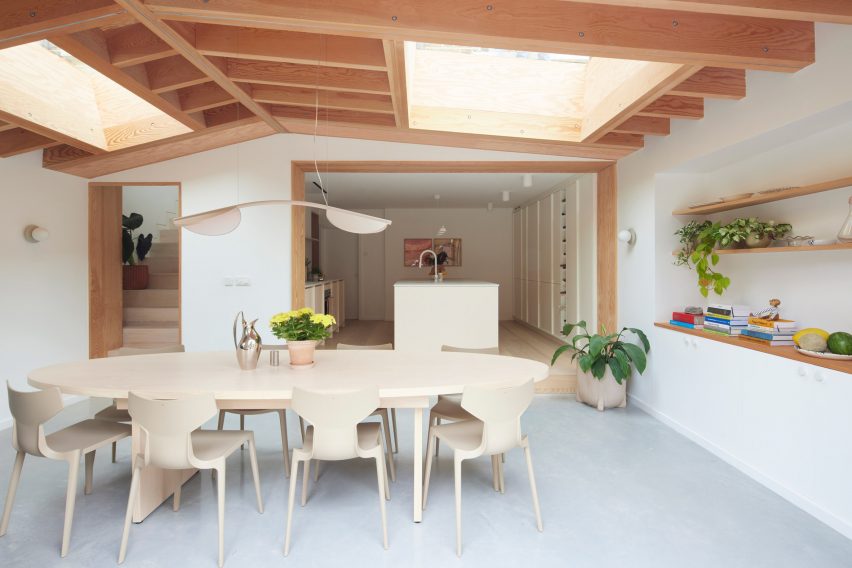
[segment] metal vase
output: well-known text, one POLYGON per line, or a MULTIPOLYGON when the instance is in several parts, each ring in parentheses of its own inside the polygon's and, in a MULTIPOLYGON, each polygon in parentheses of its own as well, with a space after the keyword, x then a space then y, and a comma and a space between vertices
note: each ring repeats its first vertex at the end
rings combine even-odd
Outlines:
POLYGON ((252 370, 256 369, 262 350, 262 340, 255 328, 257 319, 247 323, 241 310, 236 316, 233 327, 233 333, 236 355, 239 366, 243 370, 252 370), (237 334, 238 330, 238 324, 240 324, 241 332, 239 338, 237 334))

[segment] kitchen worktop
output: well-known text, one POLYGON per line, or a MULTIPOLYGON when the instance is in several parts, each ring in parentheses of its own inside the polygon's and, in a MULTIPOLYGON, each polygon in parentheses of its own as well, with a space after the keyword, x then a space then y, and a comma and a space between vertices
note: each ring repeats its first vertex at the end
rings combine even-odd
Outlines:
POLYGON ((396 287, 498 287, 499 284, 492 282, 463 279, 448 279, 436 282, 431 277, 430 279, 408 280, 397 281, 394 285, 396 287))

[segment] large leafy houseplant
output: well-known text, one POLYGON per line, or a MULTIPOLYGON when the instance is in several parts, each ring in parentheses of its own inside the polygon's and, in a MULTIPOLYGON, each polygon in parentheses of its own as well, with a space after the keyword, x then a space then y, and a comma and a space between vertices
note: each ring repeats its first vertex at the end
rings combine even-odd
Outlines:
POLYGON ((588 333, 586 321, 575 323, 568 323, 563 327, 562 334, 567 337, 576 330, 571 342, 559 347, 554 353, 551 362, 552 366, 563 353, 570 352, 572 361, 576 360, 581 370, 600 380, 604 378, 607 368, 611 370, 613 377, 619 385, 629 378, 633 367, 641 374, 645 371, 647 360, 646 355, 650 349, 650 344, 644 332, 638 329, 625 327, 617 333, 607 334, 605 327, 601 326, 601 334, 588 333), (630 332, 640 339, 640 345, 623 340, 624 332, 630 332))
POLYGON ((677 253, 675 261, 675 265, 688 265, 690 257, 694 251, 699 239, 699 235, 706 229, 712 226, 712 222, 708 220, 701 222, 692 220, 673 234, 678 237, 681 248, 677 253))
POLYGON ((129 215, 122 215, 122 261, 124 265, 122 275, 122 285, 124 290, 139 290, 148 288, 149 278, 148 266, 142 263, 148 254, 152 246, 152 234, 145 235, 141 234, 134 238, 134 232, 143 225, 143 215, 134 212, 129 215))

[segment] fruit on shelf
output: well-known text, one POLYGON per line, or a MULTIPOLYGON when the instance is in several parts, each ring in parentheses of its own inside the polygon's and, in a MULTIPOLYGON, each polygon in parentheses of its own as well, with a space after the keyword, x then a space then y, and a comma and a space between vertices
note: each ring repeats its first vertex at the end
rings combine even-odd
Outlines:
POLYGON ((803 347, 800 342, 801 338, 809 334, 816 334, 820 336, 827 342, 830 334, 826 331, 819 328, 807 328, 801 330, 794 334, 793 340, 798 347, 803 347))
POLYGON ((827 341, 827 348, 833 353, 841 355, 848 355, 852 356, 852 334, 844 332, 835 332, 830 335, 827 341))
POLYGON ((799 338, 798 344, 800 348, 810 351, 823 352, 827 349, 827 341, 820 334, 814 333, 807 333, 799 338))

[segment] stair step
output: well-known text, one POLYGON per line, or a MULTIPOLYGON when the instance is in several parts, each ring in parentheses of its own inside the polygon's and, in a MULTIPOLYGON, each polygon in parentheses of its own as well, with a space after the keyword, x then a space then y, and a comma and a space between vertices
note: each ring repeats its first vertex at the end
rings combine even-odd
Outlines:
POLYGON ((149 289, 178 289, 179 285, 179 273, 150 273, 149 278, 149 289))
POLYGON ((160 229, 158 237, 158 242, 161 243, 168 243, 166 242, 177 243, 178 241, 179 229, 160 229))
POLYGON ((179 253, 178 242, 154 242, 152 244, 150 253, 152 258, 157 257, 178 257, 179 253))
POLYGON ((124 307, 146 307, 177 308, 179 305, 179 294, 178 290, 160 289, 147 289, 143 290, 124 290, 124 307))
POLYGON ((158 273, 175 273, 179 272, 179 259, 175 256, 153 256, 153 255, 145 259, 145 264, 149 265, 149 273, 153 274, 158 273))
POLYGON ((177 322, 179 319, 179 309, 175 307, 125 307, 123 311, 123 318, 124 322, 177 322))
POLYGON ((179 328, 176 325, 168 327, 154 327, 150 326, 130 327, 125 326, 123 329, 123 346, 128 347, 132 346, 137 347, 144 345, 157 344, 174 344, 179 343, 179 328))

